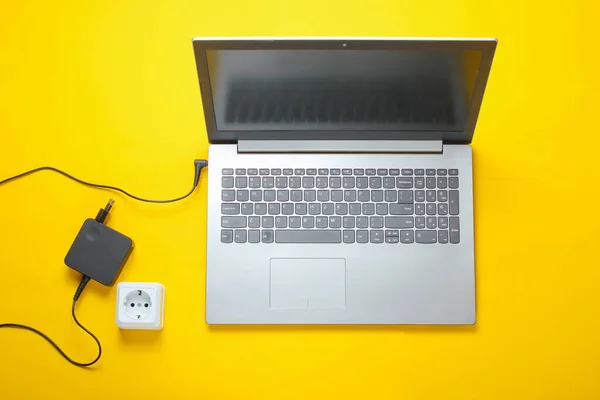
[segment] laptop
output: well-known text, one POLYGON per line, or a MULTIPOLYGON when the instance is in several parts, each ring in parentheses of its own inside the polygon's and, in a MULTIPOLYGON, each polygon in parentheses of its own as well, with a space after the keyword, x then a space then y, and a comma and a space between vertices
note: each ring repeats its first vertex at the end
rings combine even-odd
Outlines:
POLYGON ((472 140, 496 46, 496 39, 384 38, 194 38, 193 44, 209 144, 206 280, 206 320, 208 324, 474 324, 476 320, 473 211, 472 140))

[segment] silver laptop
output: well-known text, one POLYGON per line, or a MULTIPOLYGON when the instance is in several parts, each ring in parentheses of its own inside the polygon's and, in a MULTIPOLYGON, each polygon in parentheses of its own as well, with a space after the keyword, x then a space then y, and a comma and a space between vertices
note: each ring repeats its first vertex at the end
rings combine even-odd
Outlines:
POLYGON ((358 38, 195 38, 193 42, 209 141, 206 318, 208 324, 474 324, 476 319, 475 293, 472 166, 472 140, 496 46, 496 39, 358 38))

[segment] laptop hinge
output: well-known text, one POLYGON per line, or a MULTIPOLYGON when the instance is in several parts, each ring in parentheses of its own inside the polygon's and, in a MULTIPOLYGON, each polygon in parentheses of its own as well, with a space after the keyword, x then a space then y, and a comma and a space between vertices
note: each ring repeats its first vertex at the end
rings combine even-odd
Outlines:
POLYGON ((396 141, 392 140, 375 140, 371 141, 361 140, 352 141, 348 140, 239 140, 237 146, 238 153, 442 153, 443 149, 443 142, 440 140, 425 140, 421 141, 401 140, 396 141))

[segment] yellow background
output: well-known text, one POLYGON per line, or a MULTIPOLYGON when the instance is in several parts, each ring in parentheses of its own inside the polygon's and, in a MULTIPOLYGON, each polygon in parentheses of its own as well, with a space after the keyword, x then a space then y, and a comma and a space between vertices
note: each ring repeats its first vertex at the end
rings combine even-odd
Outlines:
POLYGON ((268 398, 473 399, 600 399, 600 270, 597 250, 600 243, 600 181, 598 124, 600 83, 598 68, 599 7, 592 1, 473 1, 459 0, 334 2, 325 0, 283 1, 5 1, 0 6, 0 179, 43 164, 54 165, 90 181, 117 185, 143 197, 170 198, 187 192, 193 177, 192 159, 207 156, 207 144, 191 42, 192 36, 221 35, 492 36, 500 39, 473 146, 474 154, 476 221, 477 325, 472 327, 209 327, 204 323, 205 247, 205 183, 189 200, 173 205, 147 205, 110 193, 86 188, 46 171, 0 188, 0 322, 28 323, 46 332, 78 360, 92 359, 95 344, 73 324, 68 308, 79 278, 62 261, 83 220, 95 213, 112 195, 117 201, 109 224, 134 238, 137 246, 120 280, 159 281, 167 287, 165 329, 160 332, 120 332, 115 325, 115 290, 91 283, 79 302, 79 318, 101 338, 106 353, 94 369, 80 370, 65 362, 46 342, 25 331, 0 330, 0 399, 63 398, 191 398, 214 399, 268 398))

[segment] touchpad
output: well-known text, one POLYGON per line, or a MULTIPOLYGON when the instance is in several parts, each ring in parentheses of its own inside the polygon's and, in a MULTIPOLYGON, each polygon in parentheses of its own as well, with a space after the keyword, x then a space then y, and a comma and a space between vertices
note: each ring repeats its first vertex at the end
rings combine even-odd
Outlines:
POLYGON ((279 259, 270 259, 270 307, 276 309, 344 309, 346 301, 346 276, 345 259, 279 259))

